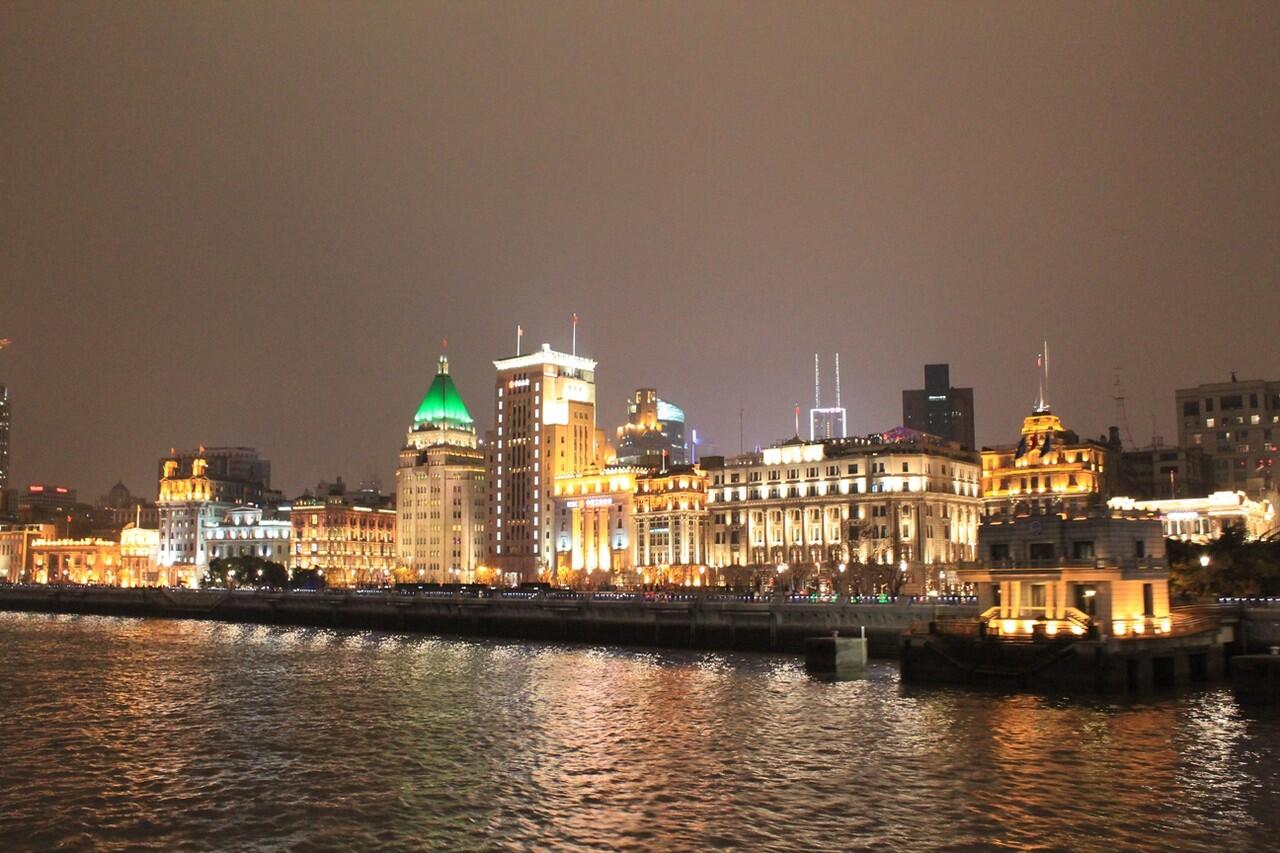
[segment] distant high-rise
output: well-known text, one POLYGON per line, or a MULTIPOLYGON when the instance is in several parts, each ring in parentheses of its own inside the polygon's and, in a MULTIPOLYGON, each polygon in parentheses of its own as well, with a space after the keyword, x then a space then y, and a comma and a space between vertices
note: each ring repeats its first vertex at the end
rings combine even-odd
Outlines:
POLYGON ((1185 450, 1201 448, 1210 462, 1212 480, 1218 490, 1244 491, 1254 497, 1275 488, 1277 460, 1280 456, 1280 380, 1238 380, 1233 372, 1229 381, 1176 390, 1179 447, 1185 450))
POLYGON ((975 449, 974 408, 973 389, 951 387, 949 376, 949 364, 925 364, 925 389, 903 390, 903 424, 910 428, 935 435, 957 443, 968 449, 975 449))
POLYGON ((815 352, 814 361, 815 395, 815 406, 810 411, 810 440, 816 441, 846 437, 846 411, 841 405, 839 354, 835 354, 835 397, 834 406, 824 407, 822 401, 819 365, 819 356, 815 352))
POLYGON ((493 566, 522 580, 532 580, 554 569, 553 512, 554 483, 556 476, 581 474, 593 465, 602 467, 610 454, 602 431, 596 428, 595 383, 595 360, 554 351, 545 343, 539 351, 494 361, 496 371, 494 428, 487 446, 489 474, 488 550, 493 566))
MULTIPOLYGON (((9 487, 9 444, 11 411, 8 390, 4 384, 0 383, 0 491, 9 487)), ((4 511, 4 507, 0 505, 0 512, 4 511)))
POLYGON ((689 448, 685 441, 685 413, 680 407, 657 396, 655 388, 640 388, 635 391, 628 403, 628 422, 617 429, 617 463, 621 465, 683 465, 689 463, 689 448))

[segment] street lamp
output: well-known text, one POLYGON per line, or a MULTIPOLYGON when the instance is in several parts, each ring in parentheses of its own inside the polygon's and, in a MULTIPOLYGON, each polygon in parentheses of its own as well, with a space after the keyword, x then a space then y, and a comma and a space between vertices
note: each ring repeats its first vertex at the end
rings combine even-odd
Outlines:
POLYGON ((1199 562, 1202 567, 1206 568, 1210 565, 1211 559, 1207 553, 1203 554, 1199 557, 1199 562))

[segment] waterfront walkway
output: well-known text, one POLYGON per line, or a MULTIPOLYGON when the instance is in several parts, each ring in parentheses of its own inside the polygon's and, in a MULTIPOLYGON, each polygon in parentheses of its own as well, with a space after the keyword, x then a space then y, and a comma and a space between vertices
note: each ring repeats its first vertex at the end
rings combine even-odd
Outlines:
POLYGON ((553 640, 703 648, 802 651, 805 638, 834 633, 855 637, 865 630, 873 655, 895 657, 899 635, 913 625, 943 616, 960 617, 977 615, 976 601, 957 597, 864 597, 797 595, 762 596, 710 590, 650 592, 530 590, 390 590, 330 591, 205 590, 60 586, 0 586, 0 610, 198 619, 553 640))

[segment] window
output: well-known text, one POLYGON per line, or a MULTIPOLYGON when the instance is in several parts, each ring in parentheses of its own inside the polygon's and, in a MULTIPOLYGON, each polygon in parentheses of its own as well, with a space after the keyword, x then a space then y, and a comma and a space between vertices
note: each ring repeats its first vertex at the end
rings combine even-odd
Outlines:
POLYGON ((1053 542, 1038 542, 1029 544, 1029 555, 1032 560, 1052 560, 1054 556, 1053 542))
POLYGON ((1135 557, 1141 558, 1146 556, 1145 541, 1143 540, 1135 540, 1135 557))
POLYGON ((1073 559, 1092 559, 1094 556, 1094 543, 1091 541, 1077 541, 1072 543, 1072 555, 1073 559))
POLYGON ((996 543, 991 545, 990 550, 992 561, 1007 561, 1010 557, 1009 543, 996 543))
POLYGON ((1183 405, 1183 415, 1186 417, 1195 417, 1199 415, 1200 411, 1199 401, 1186 401, 1183 405))

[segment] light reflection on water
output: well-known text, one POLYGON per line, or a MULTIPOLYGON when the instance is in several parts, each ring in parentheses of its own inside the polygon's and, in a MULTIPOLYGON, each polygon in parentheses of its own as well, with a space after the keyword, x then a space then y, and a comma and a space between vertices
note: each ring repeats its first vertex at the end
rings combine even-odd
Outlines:
POLYGON ((462 849, 493 848, 987 849, 1272 849, 1280 823, 1280 723, 1275 715, 1242 711, 1222 688, 1131 703, 903 687, 892 664, 874 664, 866 679, 833 684, 812 680, 795 658, 470 641, 385 634, 206 623, 0 614, 0 847, 15 848, 241 849, 255 847, 462 849))

